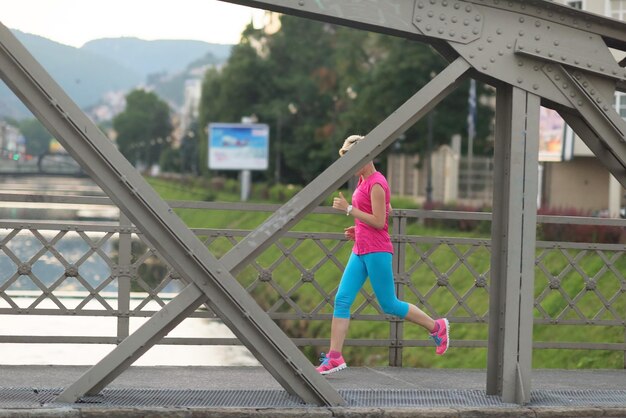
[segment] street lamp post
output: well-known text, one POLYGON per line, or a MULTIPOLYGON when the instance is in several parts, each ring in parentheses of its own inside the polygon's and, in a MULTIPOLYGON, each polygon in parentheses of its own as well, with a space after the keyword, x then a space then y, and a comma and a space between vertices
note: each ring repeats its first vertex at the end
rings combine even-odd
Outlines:
POLYGON ((475 123, 476 125, 476 81, 471 78, 468 102, 469 106, 468 117, 468 145, 467 164, 468 168, 467 173, 467 198, 471 198, 473 194, 472 188, 473 176, 473 144, 476 133, 475 123))
MULTIPOLYGON (((251 170, 245 169, 240 172, 241 192, 241 201, 246 202, 250 196, 251 182, 251 170)), ((258 122, 258 118, 254 113, 250 116, 245 116, 241 118, 241 124, 253 124, 258 122)))
MULTIPOLYGON (((276 184, 280 184, 281 174, 281 164, 282 142, 283 116, 282 110, 277 111, 277 131, 275 151, 275 171, 274 175, 276 184)), ((298 114, 298 107, 294 103, 291 102, 286 106, 291 116, 298 114)))
POLYGON ((281 153, 282 131, 282 112, 279 111, 277 118, 277 134, 275 150, 275 174, 274 172, 275 179, 275 183, 278 184, 280 183, 281 171, 281 153))
POLYGON ((426 199, 428 203, 432 202, 432 193, 433 189, 432 182, 432 162, 433 140, 433 127, 434 111, 430 110, 428 117, 428 122, 427 145, 428 150, 427 171, 426 199))

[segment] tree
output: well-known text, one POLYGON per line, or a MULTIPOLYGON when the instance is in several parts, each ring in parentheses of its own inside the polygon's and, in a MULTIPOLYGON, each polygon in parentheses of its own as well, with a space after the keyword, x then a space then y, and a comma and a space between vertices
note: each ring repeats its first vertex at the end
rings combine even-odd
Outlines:
MULTIPOLYGON (((426 84, 448 64, 427 45, 400 38, 378 35, 374 35, 368 52, 369 60, 375 62, 370 71, 365 72, 359 84, 358 97, 341 118, 345 129, 351 129, 356 133, 364 134, 370 131, 426 84)), ((467 118, 469 81, 442 101, 433 111, 433 146, 448 144, 454 134, 465 134, 467 130, 467 118)), ((409 153, 425 153, 427 146, 428 117, 424 117, 407 131, 403 140, 398 142, 395 151, 409 153)), ((476 148, 488 152, 489 148, 485 145, 490 131, 489 126, 494 113, 488 108, 479 104, 478 137, 476 141, 476 148)), ((488 96, 492 93, 481 85, 478 91, 479 95, 488 96)))
MULTIPOLYGON (((200 136, 200 166, 202 173, 207 171, 208 140, 206 129, 209 123, 215 122, 228 123, 239 123, 242 117, 251 115, 260 110, 268 96, 266 90, 271 82, 266 65, 250 42, 250 39, 244 37, 241 42, 233 48, 227 64, 221 71, 214 68, 209 69, 205 74, 203 81, 199 115, 199 123, 201 128, 198 132, 200 136)), ((250 25, 247 31, 255 31, 250 25)))
POLYGON ((335 159, 333 149, 336 114, 333 109, 337 91, 338 74, 333 62, 333 44, 336 34, 336 26, 290 16, 281 16, 281 30, 270 37, 267 43, 269 50, 268 60, 275 78, 276 91, 273 107, 286 117, 289 103, 293 103, 298 110, 295 118, 282 117, 282 153, 284 160, 284 176, 287 181, 297 183, 309 183, 335 159))
POLYGON ((38 156, 48 151, 49 149, 50 142, 53 137, 37 119, 25 119, 19 122, 18 128, 24 137, 26 142, 26 153, 32 155, 38 156))
POLYGON ((180 149, 180 171, 184 173, 188 172, 197 175, 198 173, 198 165, 200 160, 198 157, 198 122, 192 122, 188 131, 187 131, 182 139, 180 149))
MULTIPOLYGON (((300 184, 310 182, 337 158, 337 150, 345 137, 351 134, 367 134, 428 82, 447 65, 444 59, 426 45, 405 39, 322 23, 283 14, 280 30, 272 35, 248 26, 241 41, 221 71, 212 70, 206 74, 203 87, 200 119, 203 127, 210 121, 237 121, 240 116, 253 113, 263 122, 270 124, 273 139, 280 130, 281 179, 300 184), (292 115, 286 110, 293 106, 298 112, 292 115)), ((437 106, 434 115, 434 145, 449 143, 452 134, 466 134, 468 82, 437 106)), ((426 151, 427 118, 424 118, 407 131, 404 141, 400 141, 393 148, 401 152, 418 153, 426 151)), ((479 100, 475 155, 491 152, 488 140, 494 111, 479 100)), ((489 96, 491 92, 479 84, 479 96, 489 96)), ((272 140, 270 155, 274 156, 276 143, 272 140)), ((271 165, 265 176, 269 179, 274 171, 271 165)))
POLYGON ((170 135, 172 130, 169 106, 155 94, 141 90, 134 90, 126 96, 126 107, 124 111, 116 116, 113 121, 113 126, 117 134, 117 142, 119 150, 131 163, 135 164, 139 161, 151 165, 159 162, 161 152, 167 145, 167 139, 170 135))

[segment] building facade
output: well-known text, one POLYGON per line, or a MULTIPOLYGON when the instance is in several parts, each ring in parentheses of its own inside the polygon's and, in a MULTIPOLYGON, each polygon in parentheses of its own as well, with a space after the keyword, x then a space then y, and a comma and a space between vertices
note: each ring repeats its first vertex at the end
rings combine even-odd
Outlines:
MULTIPOLYGON (((622 207, 626 204, 625 197, 625 191, 602 164, 597 159, 581 139, 574 135, 567 127, 565 135, 573 135, 573 146, 571 150, 571 159, 557 162, 544 162, 542 168, 541 196, 539 198, 540 206, 554 208, 570 208, 597 213, 608 214, 613 217, 618 216, 622 207)), ((622 20, 626 19, 626 0, 555 0, 555 2, 596 14, 622 20)), ((622 117, 626 119, 626 95, 618 92, 615 97, 615 108, 622 117)), ((621 61, 624 57, 614 52, 617 61, 621 61)))

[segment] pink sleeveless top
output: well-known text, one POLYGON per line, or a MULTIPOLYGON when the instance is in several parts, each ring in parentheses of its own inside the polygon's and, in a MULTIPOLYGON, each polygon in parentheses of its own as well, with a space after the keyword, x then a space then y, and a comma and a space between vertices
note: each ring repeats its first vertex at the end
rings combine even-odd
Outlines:
POLYGON ((383 229, 377 229, 355 218, 355 242, 353 248, 354 254, 361 255, 376 252, 384 252, 393 253, 393 248, 388 231, 388 217, 390 209, 390 190, 387 182, 384 176, 379 172, 375 172, 366 179, 360 178, 358 185, 352 197, 352 204, 355 208, 372 215, 371 194, 372 189, 375 184, 379 184, 384 189, 386 206, 385 223, 383 229))

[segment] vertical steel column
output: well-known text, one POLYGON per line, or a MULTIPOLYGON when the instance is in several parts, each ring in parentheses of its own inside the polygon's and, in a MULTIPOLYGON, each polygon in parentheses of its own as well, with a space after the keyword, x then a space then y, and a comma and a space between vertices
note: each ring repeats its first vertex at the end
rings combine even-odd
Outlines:
MULTIPOLYGON (((396 291, 398 298, 402 300, 404 296, 404 272, 406 245, 402 237, 406 234, 406 218, 401 211, 397 213, 399 214, 392 217, 392 236, 401 240, 394 243, 393 271, 394 273, 396 291)), ((390 339, 396 342, 389 350, 389 366, 396 367, 402 367, 402 359, 403 349, 402 345, 403 335, 404 321, 399 319, 394 318, 390 323, 390 339)))
POLYGON ((494 184, 490 299, 487 387, 487 394, 499 394, 505 402, 526 403, 530 398, 530 375, 531 371, 535 242, 536 238, 536 201, 538 176, 537 172, 538 156, 539 97, 514 87, 506 85, 498 87, 497 93, 494 184))
POLYGON ((131 229, 132 225, 129 219, 122 213, 120 213, 120 229, 118 247, 118 274, 117 278, 118 284, 118 288, 117 309, 119 313, 117 324, 117 337, 119 343, 129 335, 129 320, 130 302, 131 280, 131 271, 130 271, 132 259, 131 247, 132 241, 131 229))

